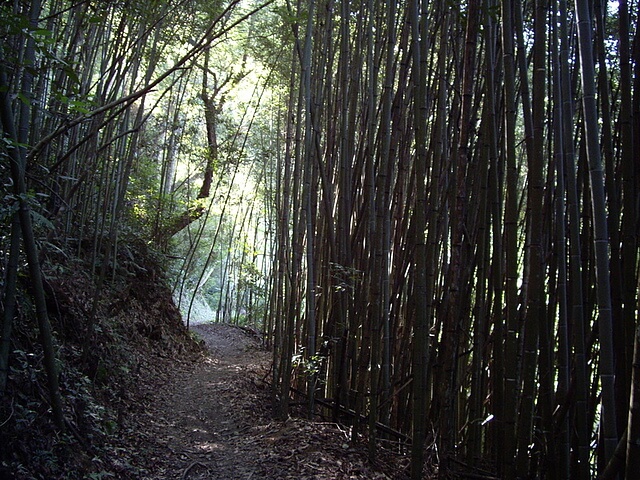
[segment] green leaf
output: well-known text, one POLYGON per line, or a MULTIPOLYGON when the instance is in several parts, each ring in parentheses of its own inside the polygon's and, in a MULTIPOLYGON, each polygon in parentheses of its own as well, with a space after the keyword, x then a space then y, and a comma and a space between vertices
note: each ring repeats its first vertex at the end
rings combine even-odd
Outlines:
POLYGON ((33 218, 33 220, 36 225, 40 225, 50 230, 54 230, 55 228, 52 222, 42 215, 35 211, 31 210, 31 214, 33 218))
POLYGON ((30 146, 27 144, 23 143, 19 143, 7 137, 3 137, 2 141, 4 142, 6 148, 10 149, 11 148, 27 148, 30 146))
POLYGON ((30 101, 28 97, 24 94, 21 92, 17 94, 17 98, 24 104, 26 105, 30 105, 30 101))
POLYGON ((80 84, 80 79, 78 75, 74 69, 70 66, 70 65, 66 64, 63 68, 70 80, 76 84, 80 84))
POLYGON ((85 101, 73 100, 69 102, 70 109, 79 113, 86 114, 90 113, 90 109, 88 107, 91 105, 85 101))

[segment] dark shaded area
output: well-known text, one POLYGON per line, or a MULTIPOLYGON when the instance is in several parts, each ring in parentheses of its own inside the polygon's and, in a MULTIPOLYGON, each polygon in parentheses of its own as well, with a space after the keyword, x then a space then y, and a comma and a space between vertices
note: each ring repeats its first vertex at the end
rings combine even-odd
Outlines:
POLYGON ((96 322, 89 355, 83 357, 82 348, 87 327, 86 319, 92 307, 95 286, 91 279, 89 263, 66 253, 62 248, 49 249, 43 265, 48 308, 54 334, 66 433, 61 434, 54 426, 50 411, 42 350, 29 298, 30 284, 26 275, 21 275, 20 292, 22 309, 14 323, 6 394, 0 407, 0 478, 26 479, 87 478, 122 478, 123 467, 119 459, 123 440, 134 419, 145 412, 145 406, 156 393, 150 384, 200 357, 203 348, 187 333, 164 279, 158 259, 144 247, 143 242, 130 241, 117 257, 118 265, 110 270, 110 281, 102 290, 98 303, 96 322))

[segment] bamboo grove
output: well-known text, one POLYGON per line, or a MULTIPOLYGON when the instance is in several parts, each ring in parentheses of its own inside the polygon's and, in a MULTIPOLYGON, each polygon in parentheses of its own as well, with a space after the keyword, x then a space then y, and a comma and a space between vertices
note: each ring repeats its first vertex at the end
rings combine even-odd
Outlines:
POLYGON ((465 466, 501 478, 635 478, 640 470, 640 332, 637 319, 640 102, 640 39, 637 2, 542 0, 428 0, 104 1, 34 0, 7 2, 1 6, 0 108, 4 141, 0 148, 3 331, 0 370, 4 385, 22 250, 26 256, 49 375, 50 403, 59 428, 65 427, 55 374, 55 354, 38 264, 56 260, 71 269, 76 256, 94 265, 86 317, 85 355, 89 357, 101 291, 118 261, 136 267, 130 243, 139 242, 178 259, 171 267, 179 301, 206 291, 218 290, 216 319, 238 322, 247 310, 273 350, 272 395, 275 414, 285 418, 302 401, 308 414, 348 423, 353 441, 367 441, 372 460, 383 447, 410 454, 413 480, 436 471, 443 477, 465 466), (250 100, 241 108, 224 101, 250 76, 251 62, 264 65, 250 100), (237 196, 234 188, 250 178, 256 189, 237 196), (232 108, 246 109, 233 119, 228 113, 232 108))
POLYGON ((412 478, 421 478, 424 462, 437 462, 442 475, 462 463, 483 466, 503 478, 587 478, 606 469, 610 479, 626 469, 626 478, 636 478, 640 459, 638 439, 637 305, 638 203, 638 65, 637 4, 578 1, 470 1, 454 5, 446 1, 354 1, 312 0, 289 6, 295 43, 291 48, 290 96, 278 194, 278 227, 270 317, 274 348, 274 401, 282 416, 288 414, 290 391, 305 398, 309 410, 351 423, 353 438, 366 433, 373 459, 378 448, 411 438, 412 478))
POLYGON ((0 4, 0 103, 2 142, 0 146, 0 252, 2 331, 0 354, 0 395, 4 396, 12 359, 12 326, 37 316, 50 392, 49 400, 57 428, 64 431, 64 400, 59 393, 56 352, 59 336, 70 335, 82 343, 82 365, 86 372, 97 366, 97 313, 105 308, 103 292, 109 287, 117 288, 117 275, 151 274, 141 262, 151 254, 165 261, 178 301, 188 317, 197 290, 212 276, 226 280, 216 299, 214 318, 237 322, 238 311, 258 311, 259 272, 268 271, 255 248, 265 248, 264 232, 269 216, 260 209, 269 163, 248 161, 271 148, 255 116, 256 106, 264 94, 266 79, 258 76, 242 112, 232 115, 224 97, 250 73, 242 58, 257 47, 246 39, 258 16, 272 1, 258 2, 151 1, 98 1, 37 0, 7 2, 0 4), (51 321, 47 306, 56 302, 50 287, 58 272, 82 272, 87 264, 90 275, 86 303, 76 313, 84 318, 83 328, 71 333, 51 321), (236 191, 241 177, 251 179, 257 190, 239 199, 236 191), (248 147, 248 130, 254 138, 248 147))

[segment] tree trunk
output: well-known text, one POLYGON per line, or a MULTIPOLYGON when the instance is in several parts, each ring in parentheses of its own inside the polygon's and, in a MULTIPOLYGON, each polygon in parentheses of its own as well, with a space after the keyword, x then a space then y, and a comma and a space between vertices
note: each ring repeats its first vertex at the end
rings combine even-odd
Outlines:
MULTIPOLYGON (((625 480, 633 480, 640 471, 640 324, 636 326, 634 352, 632 367, 631 388, 627 429, 626 461, 625 480)), ((640 292, 640 283, 637 290, 640 292)))
POLYGON ((601 425, 604 442, 604 464, 606 465, 612 456, 618 442, 615 411, 614 360, 609 272, 609 240, 607 224, 602 163, 600 153, 598 119, 595 92, 595 81, 589 4, 587 0, 575 0, 579 46, 582 87, 582 101, 587 157, 589 165, 589 175, 594 227, 594 245, 596 268, 598 311, 598 327, 600 342, 600 353, 599 372, 602 391, 602 408, 601 425))
MULTIPOLYGON (((25 149, 19 141, 18 132, 24 134, 27 130, 29 116, 23 113, 21 125, 16 128, 12 111, 8 96, 8 87, 4 67, 0 67, 0 116, 6 136, 14 145, 9 150, 11 161, 11 174, 15 191, 19 204, 18 213, 24 246, 29 268, 29 274, 32 284, 36 313, 44 355, 44 364, 47 376, 52 411, 55 424, 60 431, 64 431, 65 427, 58 381, 58 370, 56 366, 53 337, 50 326, 37 247, 33 230, 28 194, 25 179, 26 157, 25 149)), ((34 40, 30 37, 25 54, 25 62, 33 64, 34 54, 34 40)), ((32 24, 37 24, 40 8, 40 4, 37 0, 32 3, 31 16, 32 24)), ((22 84, 22 94, 30 99, 31 79, 27 77, 22 84)), ((24 76, 31 77, 27 69, 24 76)), ((4 60, 0 56, 0 64, 4 60)))
POLYGON ((16 311, 17 280, 20 254, 21 232, 20 217, 14 213, 11 224, 11 244, 2 293, 3 302, 1 339, 0 344, 0 397, 4 396, 9 369, 9 358, 11 347, 11 341, 12 325, 16 311))

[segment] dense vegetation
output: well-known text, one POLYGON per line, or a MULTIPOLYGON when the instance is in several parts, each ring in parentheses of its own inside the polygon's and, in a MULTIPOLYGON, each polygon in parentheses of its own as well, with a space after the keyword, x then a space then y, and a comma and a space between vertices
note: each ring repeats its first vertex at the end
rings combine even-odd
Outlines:
POLYGON ((104 332, 105 298, 128 277, 166 282, 187 323, 196 317, 243 324, 262 331, 273 350, 272 391, 274 414, 286 418, 293 401, 304 401, 308 415, 321 415, 350 425, 353 439, 367 438, 372 459, 380 448, 410 448, 413 479, 422 478, 425 465, 435 465, 441 476, 465 468, 504 478, 634 477, 640 469, 640 330, 638 322, 638 159, 640 132, 640 40, 637 3, 576 0, 497 1, 249 0, 102 1, 16 0, 1 5, 0 110, 2 117, 0 230, 3 324, 0 360, 3 429, 17 427, 16 408, 51 409, 51 431, 64 431, 71 425, 68 384, 59 375, 60 344, 74 343, 77 353, 63 356, 65 365, 73 362, 78 382, 94 381, 104 351, 95 348, 104 332), (58 305, 61 283, 82 271, 85 301, 70 330, 58 305), (32 357, 47 378, 48 398, 23 388, 32 357), (24 330, 37 327, 40 341, 33 345, 24 330))

